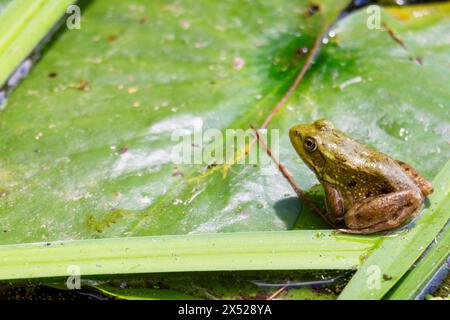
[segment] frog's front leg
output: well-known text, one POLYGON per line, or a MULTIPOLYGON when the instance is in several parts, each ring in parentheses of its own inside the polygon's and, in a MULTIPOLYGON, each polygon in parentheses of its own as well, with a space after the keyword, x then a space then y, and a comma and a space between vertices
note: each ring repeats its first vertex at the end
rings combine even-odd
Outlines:
POLYGON ((325 203, 326 207, 326 215, 329 221, 331 221, 333 225, 337 225, 343 222, 344 218, 345 211, 344 204, 344 200, 338 189, 333 186, 333 185, 326 182, 321 182, 324 188, 326 199, 325 203))
POLYGON ((347 211, 345 215, 345 223, 348 229, 338 231, 345 233, 368 234, 393 229, 400 226, 417 211, 423 202, 422 196, 418 190, 404 190, 370 197, 356 204, 347 211))

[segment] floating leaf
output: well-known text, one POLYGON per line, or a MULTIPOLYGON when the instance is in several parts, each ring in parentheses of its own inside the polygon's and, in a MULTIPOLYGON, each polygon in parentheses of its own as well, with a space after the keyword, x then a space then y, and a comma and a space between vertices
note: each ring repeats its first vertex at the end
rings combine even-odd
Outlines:
MULTIPOLYGON (((7 194, 0 199, 0 224, 4 230, 0 242, 4 244, 56 240, 235 231, 285 230, 291 228, 296 220, 299 208, 294 194, 287 183, 277 174, 269 176, 261 174, 261 168, 247 165, 222 166, 194 165, 176 165, 171 162, 171 152, 177 144, 170 138, 175 129, 192 130, 192 126, 220 129, 248 129, 250 123, 261 124, 295 78, 308 57, 298 55, 298 48, 311 48, 347 2, 324 1, 319 12, 308 13, 310 1, 251 2, 200 2, 196 0, 181 3, 136 1, 132 4, 122 1, 80 3, 83 17, 80 31, 63 28, 31 73, 13 93, 0 117, 0 186, 7 194)), ((286 136, 286 129, 282 128, 281 134, 286 136)))

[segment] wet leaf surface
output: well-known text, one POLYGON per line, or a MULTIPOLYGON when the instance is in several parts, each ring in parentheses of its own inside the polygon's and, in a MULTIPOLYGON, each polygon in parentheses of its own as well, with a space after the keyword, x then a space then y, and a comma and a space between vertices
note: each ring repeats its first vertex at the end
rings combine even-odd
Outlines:
POLYGON ((170 157, 175 142, 170 141, 174 129, 183 129, 188 132, 194 127, 225 129, 248 129, 250 123, 260 124, 291 83, 307 57, 298 55, 298 48, 310 48, 326 25, 332 21, 346 3, 324 2, 319 11, 309 15, 309 1, 247 4, 243 2, 205 3, 137 2, 132 5, 118 0, 112 5, 97 1, 82 2, 83 20, 82 30, 61 31, 30 75, 12 95, 0 119, 1 171, 1 187, 5 195, 0 200, 0 219, 3 232, 0 243, 10 243, 103 237, 255 230, 282 230, 291 228, 298 214, 299 205, 293 198, 287 207, 282 201, 295 195, 278 175, 263 176, 259 167, 238 165, 227 168, 223 166, 191 165, 174 166, 170 157))

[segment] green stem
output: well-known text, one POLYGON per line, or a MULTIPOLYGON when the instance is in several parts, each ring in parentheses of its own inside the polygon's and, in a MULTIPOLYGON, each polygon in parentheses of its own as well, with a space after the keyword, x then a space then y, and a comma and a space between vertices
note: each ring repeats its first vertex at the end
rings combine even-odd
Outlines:
POLYGON ((8 4, 2 13, 0 19, 0 86, 6 82, 9 77, 21 63, 33 50, 57 22, 65 13, 68 7, 76 1, 72 0, 60 0, 56 1, 38 0, 15 0, 8 4))
MULTIPOLYGON (((407 273, 402 279, 397 286, 396 286, 388 293, 387 298, 394 300, 407 300, 416 298, 427 283, 431 280, 433 276, 446 261, 450 253, 450 228, 447 227, 443 234, 438 238, 436 240, 425 254, 412 270, 407 273)), ((448 204, 450 206, 450 200, 448 204)))
POLYGON ((169 236, 103 239, 33 244, 24 244, 0 246, 0 279, 18 279, 66 276, 70 275, 69 266, 75 266, 79 268, 82 275, 166 272, 243 270, 289 270, 312 269, 354 269, 359 265, 362 258, 376 243, 377 237, 358 237, 343 235, 337 235, 332 231, 287 231, 282 232, 262 232, 169 236))

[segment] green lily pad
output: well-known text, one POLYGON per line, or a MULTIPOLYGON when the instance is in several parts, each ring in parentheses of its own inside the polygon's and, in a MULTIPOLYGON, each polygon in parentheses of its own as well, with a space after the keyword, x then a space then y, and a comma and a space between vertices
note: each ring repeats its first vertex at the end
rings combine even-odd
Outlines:
MULTIPOLYGON (((296 221, 300 207, 293 191, 281 175, 262 175, 259 167, 239 165, 209 168, 207 164, 175 166, 169 159, 174 144, 170 137, 174 129, 190 129, 193 124, 207 128, 248 128, 250 124, 260 125, 297 75, 306 58, 298 56, 298 48, 311 48, 325 22, 322 11, 308 16, 308 3, 256 4, 235 10, 237 4, 159 3, 130 5, 122 2, 110 6, 98 1, 91 4, 82 3, 83 21, 81 30, 62 30, 30 75, 14 93, 0 119, 1 177, 0 221, 3 229, 2 244, 11 243, 104 237, 234 231, 291 229, 296 221)), ((448 133, 448 74, 443 71, 448 63, 448 38, 444 31, 448 26, 448 5, 413 9, 424 14, 419 19, 405 9, 383 11, 383 19, 406 43, 407 51, 394 41, 384 29, 367 31, 364 11, 345 19, 333 29, 336 34, 324 48, 298 90, 269 126, 280 130, 281 159, 298 180, 300 186, 307 189, 316 183, 312 174, 298 159, 287 138, 287 131, 292 124, 325 117, 353 136, 416 166, 431 179, 449 156, 448 133), (419 56, 424 63, 418 64, 414 58, 419 56)), ((323 228, 323 222, 310 214, 302 227, 323 228)), ((342 4, 333 8, 336 13, 342 4)))
POLYGON ((4 7, 3 8, 10 2, 12 1, 10 0, 0 0, 0 7, 4 7))
POLYGON ((325 1, 318 12, 311 10, 309 1, 265 3, 225 2, 218 3, 191 1, 182 3, 137 1, 132 4, 121 1, 110 3, 81 1, 82 23, 80 30, 61 30, 28 77, 13 93, 0 117, 0 185, 4 195, 0 200, 0 223, 4 232, 0 242, 4 244, 67 239, 256 230, 284 230, 292 227, 298 215, 299 206, 289 185, 278 176, 263 176, 259 167, 239 165, 226 169, 224 165, 209 169, 207 163, 199 165, 173 165, 170 155, 175 143, 170 140, 174 129, 190 130, 193 125, 224 130, 228 128, 247 129, 250 123, 261 124, 296 76, 306 59, 298 54, 298 48, 311 48, 326 26, 333 21, 346 2, 325 1))

